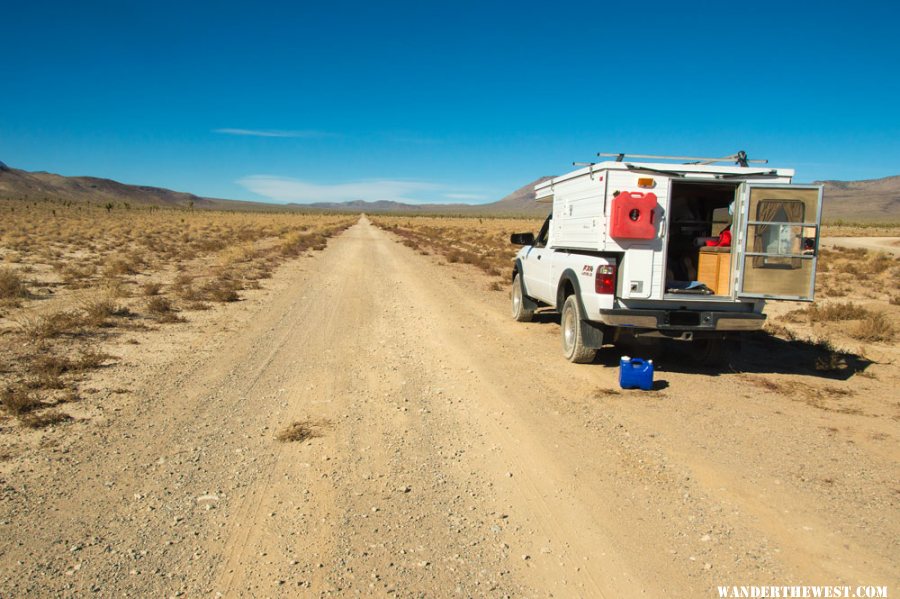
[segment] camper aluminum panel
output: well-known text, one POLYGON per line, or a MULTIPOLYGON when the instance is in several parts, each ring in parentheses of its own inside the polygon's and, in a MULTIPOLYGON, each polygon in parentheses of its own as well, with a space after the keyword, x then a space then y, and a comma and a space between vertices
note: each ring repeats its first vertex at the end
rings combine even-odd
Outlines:
POLYGON ((552 203, 553 199, 553 188, 548 184, 545 188, 544 184, 540 184, 535 187, 535 197, 537 203, 552 203))
POLYGON ((653 295, 656 287, 654 274, 660 272, 656 257, 657 251, 651 246, 633 245, 624 255, 620 269, 619 296, 628 299, 654 299, 653 295))
MULTIPOLYGON (((608 222, 611 217, 613 200, 616 196, 623 192, 652 192, 657 198, 657 205, 653 216, 656 227, 656 242, 651 245, 658 245, 661 251, 665 244, 660 240, 665 237, 670 185, 670 177, 663 175, 649 175, 626 171, 611 170, 606 173, 607 186, 604 210, 608 222), (642 188, 638 186, 638 179, 650 179, 654 182, 652 187, 642 188)), ((604 230, 606 249, 610 251, 624 251, 635 245, 648 245, 655 240, 639 240, 617 239, 610 236, 610 229, 608 225, 604 230)))
POLYGON ((604 233, 606 237, 605 247, 607 251, 623 252, 620 296, 624 298, 653 299, 662 299, 664 292, 666 233, 670 183, 670 177, 661 174, 655 175, 610 169, 607 173, 607 193, 605 207, 607 222, 611 219, 613 199, 622 192, 652 192, 657 197, 657 204, 653 216, 656 227, 656 236, 652 239, 618 239, 610 236, 610 227, 606 227, 604 233), (638 187, 639 179, 651 179, 652 187, 638 187))
POLYGON ((602 251, 605 227, 603 203, 605 195, 605 179, 601 173, 591 172, 584 175, 553 186, 553 246, 558 248, 602 251))

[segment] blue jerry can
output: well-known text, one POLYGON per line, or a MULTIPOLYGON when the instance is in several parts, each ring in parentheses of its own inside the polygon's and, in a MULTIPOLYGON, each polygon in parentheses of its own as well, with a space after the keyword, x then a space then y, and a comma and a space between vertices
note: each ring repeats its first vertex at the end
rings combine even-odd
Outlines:
POLYGON ((638 358, 631 358, 627 356, 622 356, 620 362, 619 383, 621 388, 626 389, 639 388, 643 390, 652 390, 653 386, 653 378, 654 368, 652 360, 646 360, 638 358))

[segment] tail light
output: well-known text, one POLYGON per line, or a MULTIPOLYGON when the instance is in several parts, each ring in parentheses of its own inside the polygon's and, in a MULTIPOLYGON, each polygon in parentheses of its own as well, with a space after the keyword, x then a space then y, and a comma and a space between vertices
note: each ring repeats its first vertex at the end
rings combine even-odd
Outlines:
POLYGON ((616 265, 605 265, 597 267, 595 281, 595 292, 598 294, 614 294, 616 286, 616 265))

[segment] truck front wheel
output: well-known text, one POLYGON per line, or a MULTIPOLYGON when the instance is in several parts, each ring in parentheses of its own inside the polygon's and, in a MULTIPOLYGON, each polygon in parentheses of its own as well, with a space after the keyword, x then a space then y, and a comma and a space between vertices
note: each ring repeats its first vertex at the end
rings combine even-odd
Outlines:
POLYGON ((598 350, 584 347, 581 329, 581 316, 576 294, 567 296, 562 309, 561 318, 561 326, 563 353, 566 359, 574 363, 591 363, 594 359, 598 350))
POLYGON ((529 322, 533 321, 534 311, 527 308, 524 295, 522 291, 522 285, 519 274, 516 274, 514 278, 511 293, 511 310, 513 318, 519 322, 529 322))

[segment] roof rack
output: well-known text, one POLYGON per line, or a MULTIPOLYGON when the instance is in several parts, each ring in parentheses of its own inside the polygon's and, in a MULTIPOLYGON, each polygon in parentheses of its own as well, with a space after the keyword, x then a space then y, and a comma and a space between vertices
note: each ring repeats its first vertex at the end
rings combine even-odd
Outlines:
POLYGON ((732 155, 718 158, 679 156, 651 155, 616 153, 596 153, 600 157, 614 157, 617 162, 623 162, 626 156, 633 159, 652 159, 684 161, 684 164, 692 164, 707 165, 719 162, 733 162, 742 167, 747 167, 750 163, 759 164, 767 164, 769 160, 761 159, 748 159, 745 151, 741 150, 732 155))

